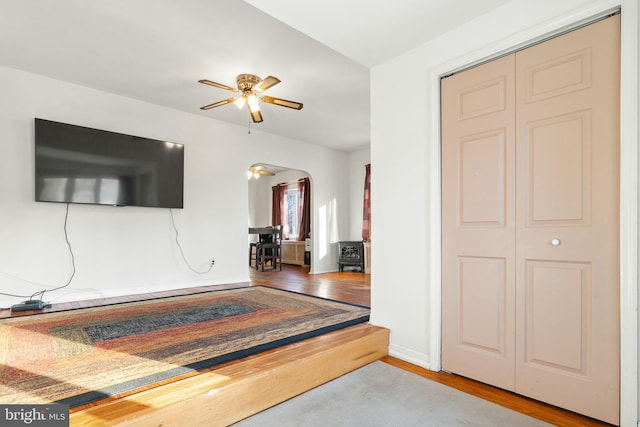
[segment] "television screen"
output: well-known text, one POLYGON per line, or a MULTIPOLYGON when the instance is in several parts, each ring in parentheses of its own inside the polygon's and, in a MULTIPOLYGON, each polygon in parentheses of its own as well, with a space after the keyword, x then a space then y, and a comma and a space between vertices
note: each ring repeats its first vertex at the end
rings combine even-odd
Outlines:
POLYGON ((53 202, 175 208, 183 208, 184 152, 183 145, 35 118, 35 201, 53 202))

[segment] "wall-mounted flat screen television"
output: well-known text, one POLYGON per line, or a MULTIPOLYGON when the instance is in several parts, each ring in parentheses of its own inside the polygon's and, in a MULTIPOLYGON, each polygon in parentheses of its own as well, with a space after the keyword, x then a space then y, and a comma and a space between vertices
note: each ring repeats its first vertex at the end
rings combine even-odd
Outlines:
POLYGON ((84 127, 35 118, 35 201, 52 202, 174 208, 183 208, 184 154, 184 145, 84 127))

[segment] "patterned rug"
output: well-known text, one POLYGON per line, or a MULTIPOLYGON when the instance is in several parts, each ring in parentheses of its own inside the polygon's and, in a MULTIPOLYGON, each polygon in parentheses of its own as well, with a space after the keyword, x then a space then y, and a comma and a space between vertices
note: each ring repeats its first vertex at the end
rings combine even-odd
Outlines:
POLYGON ((246 287, 147 301, 4 319, 0 320, 0 404, 64 403, 72 407, 110 397, 119 397, 163 383, 194 375, 199 371, 226 362, 369 320, 369 308, 265 287, 246 287))

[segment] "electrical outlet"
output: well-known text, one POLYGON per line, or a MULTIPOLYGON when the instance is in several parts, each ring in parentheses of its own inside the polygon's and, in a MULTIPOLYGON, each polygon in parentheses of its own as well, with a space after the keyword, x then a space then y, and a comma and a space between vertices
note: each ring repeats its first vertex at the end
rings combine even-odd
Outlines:
POLYGON ((210 263, 211 266, 214 266, 215 264, 215 259, 213 258, 211 258, 210 263))

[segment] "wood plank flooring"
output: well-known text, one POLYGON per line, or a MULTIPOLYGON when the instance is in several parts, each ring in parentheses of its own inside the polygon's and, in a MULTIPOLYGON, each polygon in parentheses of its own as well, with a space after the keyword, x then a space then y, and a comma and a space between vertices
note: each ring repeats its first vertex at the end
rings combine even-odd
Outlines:
POLYGON ((250 275, 251 285, 263 285, 287 290, 360 305, 370 306, 370 275, 357 272, 338 272, 318 274, 308 274, 310 268, 287 265, 283 265, 283 270, 256 271, 254 268, 250 269, 250 275))
MULTIPOLYGON (((250 268, 250 282, 247 286, 263 285, 367 306, 370 305, 370 276, 357 272, 341 272, 310 275, 307 267, 283 265, 283 271, 271 270, 263 272, 250 268)), ((433 381, 439 382, 494 403, 528 415, 557 426, 611 426, 608 424, 587 418, 580 415, 455 375, 443 372, 434 372, 386 355, 382 361, 398 367, 433 381)), ((204 291, 211 289, 220 289, 219 285, 194 289, 161 292, 151 295, 142 295, 85 301, 77 303, 55 304, 44 311, 59 311, 112 303, 124 302, 204 291)), ((1 310, 0 318, 12 316, 8 310, 1 310)), ((28 311, 17 315, 29 314, 28 311)))

